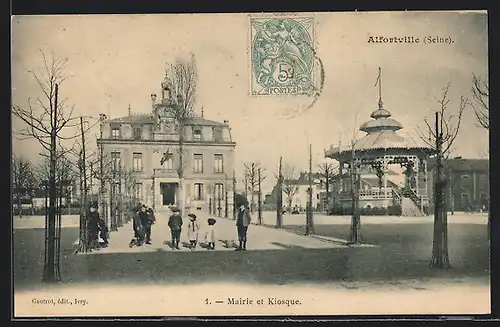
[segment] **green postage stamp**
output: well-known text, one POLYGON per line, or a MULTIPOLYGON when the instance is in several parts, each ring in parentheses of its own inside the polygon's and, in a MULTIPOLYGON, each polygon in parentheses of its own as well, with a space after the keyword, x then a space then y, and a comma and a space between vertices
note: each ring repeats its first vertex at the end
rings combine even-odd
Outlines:
POLYGON ((314 22, 312 17, 295 17, 291 18, 281 17, 255 18, 253 16, 250 20, 251 29, 250 34, 251 85, 251 94, 268 96, 283 95, 312 95, 314 91, 314 65, 315 61, 314 38, 314 22))

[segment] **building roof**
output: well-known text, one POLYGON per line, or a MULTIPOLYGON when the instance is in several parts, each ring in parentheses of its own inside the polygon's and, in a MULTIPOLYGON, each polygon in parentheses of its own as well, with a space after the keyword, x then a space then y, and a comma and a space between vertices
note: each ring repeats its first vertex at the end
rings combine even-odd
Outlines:
POLYGON ((193 125, 210 126, 223 126, 227 125, 227 123, 214 121, 213 120, 209 120, 202 117, 192 117, 194 118, 190 118, 186 123, 189 125, 193 125))
MULTIPOLYGON (((379 179, 376 177, 362 177, 362 181, 372 186, 373 187, 378 187, 379 185, 379 179)), ((396 184, 393 182, 389 180, 387 180, 387 187, 396 187, 396 184)))
MULTIPOLYGON (((424 142, 419 142, 419 140, 410 139, 406 139, 396 133, 392 130, 383 130, 369 133, 354 143, 354 152, 367 151, 382 151, 390 149, 396 149, 405 150, 414 149, 421 150, 427 153, 431 150, 424 142)), ((325 157, 338 158, 343 153, 352 152, 351 145, 341 145, 336 147, 331 147, 325 151, 325 157)))
POLYGON ((426 154, 430 153, 431 149, 423 142, 405 138, 395 132, 403 128, 402 124, 391 117, 391 112, 384 108, 382 99, 381 80, 381 70, 379 67, 379 75, 377 81, 379 88, 379 94, 378 109, 374 110, 370 115, 372 119, 362 124, 358 130, 368 133, 363 137, 352 144, 340 145, 336 147, 331 146, 325 153, 326 156, 337 160, 353 151, 358 152, 374 151, 376 156, 378 151, 391 150, 396 149, 402 152, 402 154, 413 150, 422 151, 426 154))
POLYGON ((150 114, 132 114, 130 115, 107 120, 107 122, 112 123, 121 123, 140 124, 153 124, 154 122, 153 116, 150 114))
MULTIPOLYGON (((154 119, 152 114, 139 114, 135 113, 130 115, 107 120, 107 122, 111 123, 140 124, 154 124, 154 119)), ((200 117, 192 117, 187 120, 186 123, 188 125, 212 126, 224 126, 228 124, 210 120, 200 117)))
POLYGON ((402 153, 406 150, 420 150, 427 154, 431 151, 431 148, 422 141, 420 139, 416 140, 412 138, 407 139, 396 133, 398 130, 402 129, 402 125, 394 119, 390 118, 391 114, 388 110, 384 109, 381 99, 379 101, 379 108, 370 114, 373 120, 368 121, 361 125, 360 130, 367 133, 364 137, 355 141, 352 148, 351 144, 340 145, 336 147, 331 146, 328 150, 325 151, 325 156, 336 159, 340 158, 342 155, 352 151, 358 152, 377 151, 384 151, 390 149, 399 149, 402 153))
MULTIPOLYGON (((446 167, 456 172, 482 172, 489 173, 489 159, 470 159, 462 158, 458 157, 458 158, 449 159, 446 163, 446 167)), ((435 159, 430 159, 428 162, 428 169, 430 170, 435 167, 435 159)))

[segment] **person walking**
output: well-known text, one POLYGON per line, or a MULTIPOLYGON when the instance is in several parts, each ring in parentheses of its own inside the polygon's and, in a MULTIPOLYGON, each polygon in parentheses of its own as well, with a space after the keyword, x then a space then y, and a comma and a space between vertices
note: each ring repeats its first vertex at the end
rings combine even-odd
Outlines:
POLYGON ((90 249, 93 249, 98 248, 99 232, 100 219, 99 214, 97 211, 97 204, 95 203, 90 204, 88 220, 89 232, 89 237, 90 249))
POLYGON ((188 224, 188 236, 190 243, 190 249, 193 250, 195 249, 198 241, 199 227, 199 226, 196 220, 196 215, 191 213, 187 215, 189 216, 190 221, 188 224))
POLYGON ((155 222, 155 216, 152 208, 148 207, 146 211, 147 216, 146 227, 146 236, 145 234, 146 240, 146 244, 151 244, 151 236, 152 226, 155 222))
POLYGON ((146 205, 143 204, 140 209, 139 214, 139 218, 142 229, 142 236, 141 234, 142 239, 142 243, 150 244, 150 242, 148 243, 147 240, 147 233, 149 222, 148 216, 147 209, 146 205))
POLYGON ((100 239, 102 239, 103 244, 99 246, 103 247, 107 247, 109 244, 108 237, 109 239, 109 231, 104 219, 100 218, 102 219, 99 219, 99 233, 100 239))
POLYGON ((133 221, 134 239, 132 239, 129 245, 131 248, 133 245, 142 246, 144 239, 143 234, 144 236, 144 226, 142 225, 141 216, 141 207, 138 206, 134 208, 133 217, 133 221))
POLYGON ((175 249, 179 250, 179 246, 180 236, 182 228, 183 222, 182 218, 180 214, 180 209, 176 206, 171 207, 172 214, 169 218, 168 225, 171 231, 172 242, 172 248, 175 249))
POLYGON ((251 222, 251 218, 250 213, 248 207, 248 202, 241 204, 238 210, 236 222, 238 236, 239 244, 238 248, 234 249, 237 251, 246 251, 247 239, 247 233, 248 227, 251 222))

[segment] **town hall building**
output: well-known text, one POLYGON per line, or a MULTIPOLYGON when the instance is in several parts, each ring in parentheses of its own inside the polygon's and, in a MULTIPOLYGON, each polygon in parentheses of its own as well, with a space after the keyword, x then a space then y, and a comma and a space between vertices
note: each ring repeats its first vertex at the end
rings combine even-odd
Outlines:
MULTIPOLYGON (((232 190, 228 190, 232 185, 235 144, 231 136, 231 130, 227 121, 220 122, 204 119, 202 110, 201 115, 191 114, 184 122, 181 129, 175 114, 175 108, 181 100, 171 96, 169 79, 167 75, 162 83, 162 95, 158 102, 156 93, 151 94, 152 107, 150 113, 132 113, 129 106, 129 116, 110 119, 101 114, 101 136, 97 142, 106 157, 110 157, 115 169, 132 173, 134 177, 134 190, 136 199, 151 206, 156 210, 173 205, 182 205, 192 209, 207 210, 210 203, 217 203, 224 208, 226 200, 231 207, 233 195, 232 190), (182 181, 178 172, 182 161, 182 181), (184 132, 181 137, 180 130, 184 132)), ((117 192, 123 192, 124 185, 116 181, 117 192)))

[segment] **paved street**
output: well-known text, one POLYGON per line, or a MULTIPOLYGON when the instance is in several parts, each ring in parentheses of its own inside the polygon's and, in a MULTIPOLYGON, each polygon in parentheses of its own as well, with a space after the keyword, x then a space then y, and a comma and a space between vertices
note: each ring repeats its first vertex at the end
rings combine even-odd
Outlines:
MULTIPOLYGON (((110 247, 87 254, 74 255, 75 241, 78 236, 75 217, 63 217, 61 265, 62 282, 56 285, 42 285, 44 234, 43 228, 29 228, 30 224, 36 227, 43 222, 43 217, 31 217, 14 224, 14 265, 15 301, 22 304, 24 312, 40 309, 27 307, 32 298, 54 294, 84 297, 94 304, 85 312, 59 306, 44 312, 48 315, 65 310, 70 314, 133 314, 122 302, 133 296, 143 303, 152 301, 148 295, 162 300, 162 308, 150 305, 137 307, 136 314, 171 313, 165 305, 176 306, 172 299, 161 294, 179 293, 178 301, 183 307, 175 307, 178 313, 187 312, 194 295, 198 303, 196 312, 205 312, 201 304, 210 292, 204 289, 216 290, 223 296, 244 296, 255 293, 264 296, 292 296, 292 286, 294 296, 308 301, 315 308, 320 308, 311 301, 322 294, 329 303, 337 303, 333 306, 324 306, 323 313, 360 313, 363 308, 356 305, 362 297, 368 305, 368 298, 376 299, 385 294, 388 304, 407 296, 409 301, 406 306, 381 306, 373 312, 411 312, 416 304, 424 313, 437 309, 425 305, 432 299, 448 297, 461 300, 455 303, 448 302, 449 308, 439 307, 445 312, 451 312, 457 308, 485 308, 489 294, 489 253, 484 224, 450 223, 450 258, 453 268, 442 272, 428 267, 431 251, 432 226, 430 222, 398 223, 395 216, 392 223, 363 224, 362 235, 374 247, 350 247, 301 235, 304 225, 286 225, 282 231, 271 227, 252 225, 249 229, 248 252, 237 252, 225 247, 226 240, 236 240, 236 229, 233 220, 217 218, 217 246, 215 252, 200 248, 192 252, 185 248, 178 251, 171 250, 163 242, 169 239, 167 212, 160 212, 153 230, 153 245, 130 249, 128 245, 133 233, 131 224, 127 224, 117 232, 112 232, 110 247), (172 290, 196 285, 197 293, 172 290), (475 300, 457 294, 478 294, 475 300), (271 292, 269 287, 280 288, 271 292), (114 305, 108 305, 111 298, 114 305)), ((341 240, 348 237, 348 223, 326 224, 316 223, 316 234, 341 240)), ((202 238, 207 214, 198 213, 202 238)), ((324 217, 336 221, 347 220, 343 217, 324 217)), ((282 313, 295 314, 291 307, 282 313)), ((228 312, 223 307, 212 312, 228 312)), ((187 241, 185 229, 181 241, 187 241)), ((399 217, 400 222, 407 218, 399 217)))
MULTIPOLYGON (((330 242, 321 241, 315 238, 294 234, 284 230, 280 230, 263 226, 252 225, 248 230, 247 236, 248 240, 247 247, 248 251, 257 250, 284 250, 296 248, 315 249, 321 249, 341 247, 346 246, 330 242)), ((169 228, 167 225, 170 212, 166 211, 161 211, 156 214, 157 221, 152 227, 152 244, 139 247, 130 248, 128 245, 133 235, 132 221, 127 224, 117 232, 111 233, 110 247, 91 253, 131 253, 144 252, 173 251, 178 252, 178 250, 172 250, 168 243, 171 237, 169 228)), ((215 247, 215 251, 226 251, 233 250, 237 244, 237 233, 234 219, 217 218, 216 229, 216 236, 217 242, 215 247)), ((208 251, 203 246, 207 224, 208 214, 204 212, 199 211, 195 213, 200 227, 199 240, 202 246, 198 246, 195 251, 208 251)), ((185 217, 181 238, 182 245, 179 251, 186 252, 194 252, 188 248, 189 242, 187 234, 187 227, 189 219, 185 217)))

